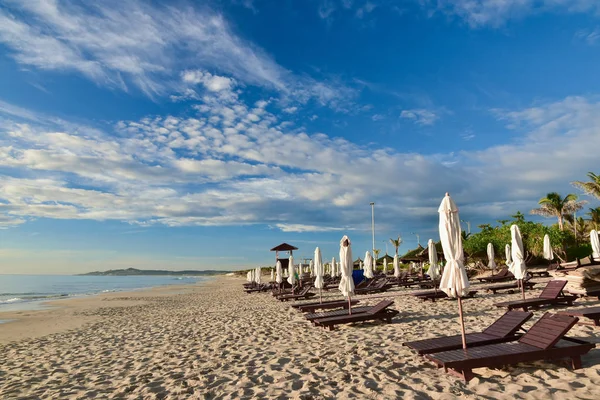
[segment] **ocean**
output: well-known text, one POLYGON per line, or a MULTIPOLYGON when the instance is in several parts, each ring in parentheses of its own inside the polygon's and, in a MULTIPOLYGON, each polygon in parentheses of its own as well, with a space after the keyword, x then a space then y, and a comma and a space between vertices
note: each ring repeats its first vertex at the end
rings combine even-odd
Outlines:
POLYGON ((13 311, 29 309, 38 309, 43 301, 64 299, 110 292, 137 290, 147 288, 169 285, 193 284, 211 278, 195 276, 188 277, 180 276, 81 276, 59 275, 0 275, 0 311, 13 311))

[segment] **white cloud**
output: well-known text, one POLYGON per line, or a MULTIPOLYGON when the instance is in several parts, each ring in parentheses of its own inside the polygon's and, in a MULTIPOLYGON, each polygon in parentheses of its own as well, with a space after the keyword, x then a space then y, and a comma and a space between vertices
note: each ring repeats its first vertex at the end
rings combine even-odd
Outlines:
POLYGON ((289 114, 293 114, 297 112, 298 110, 298 108, 296 107, 287 107, 282 110, 283 112, 289 114))
POLYGON ((44 70, 79 73, 99 85, 128 90, 132 85, 152 97, 180 91, 186 94, 186 87, 181 84, 180 75, 203 84, 208 90, 219 91, 232 86, 237 81, 277 91, 289 98, 299 97, 305 102, 314 97, 320 104, 336 106, 355 97, 356 91, 339 82, 319 80, 303 75, 296 75, 278 64, 260 48, 242 38, 233 31, 223 16, 206 8, 160 6, 141 1, 83 3, 74 0, 26 1, 9 0, 4 8, 0 9, 0 41, 10 49, 9 54, 21 64, 44 70), (217 71, 214 75, 203 72, 194 79, 193 70, 217 71))
POLYGON ((318 10, 318 14, 321 19, 328 19, 331 15, 336 9, 336 7, 332 0, 323 0, 320 4, 318 10))
POLYGON ((420 0, 420 3, 432 13, 439 12, 457 16, 463 19, 472 27, 479 27, 487 25, 496 26, 502 25, 508 20, 516 18, 521 18, 528 15, 545 12, 589 13, 598 14, 600 11, 600 4, 595 0, 420 0))
POLYGON ((424 109, 411 109, 409 110, 403 110, 400 115, 400 118, 408 119, 412 120, 417 124, 423 126, 433 125, 439 118, 435 111, 424 109))
POLYGON ((385 119, 385 116, 380 114, 375 114, 370 118, 374 121, 379 121, 385 119))
POLYGON ((589 45, 593 46, 600 43, 600 27, 597 27, 593 29, 583 29, 576 32, 575 37, 577 39, 583 41, 589 45))
MULTIPOLYGON (((133 121, 121 121, 115 125, 116 135, 76 125, 10 121, 10 114, 0 128, 0 226, 15 226, 33 218, 116 220, 142 225, 231 225, 264 224, 288 231, 306 231, 362 226, 361 221, 370 221, 369 201, 376 200, 379 215, 386 216, 381 226, 420 224, 435 227, 436 208, 444 192, 449 191, 475 225, 478 217, 485 221, 535 207, 539 197, 550 191, 572 191, 569 181, 583 178, 598 165, 594 149, 600 147, 600 103, 592 98, 574 97, 521 110, 493 110, 516 134, 517 140, 477 151, 423 154, 360 146, 345 139, 309 133, 300 128, 283 128, 285 121, 266 111, 267 101, 245 103, 235 96, 221 96, 229 90, 206 92, 194 115, 154 117, 133 121)), ((31 115, 25 110, 20 110, 20 115, 31 115)))

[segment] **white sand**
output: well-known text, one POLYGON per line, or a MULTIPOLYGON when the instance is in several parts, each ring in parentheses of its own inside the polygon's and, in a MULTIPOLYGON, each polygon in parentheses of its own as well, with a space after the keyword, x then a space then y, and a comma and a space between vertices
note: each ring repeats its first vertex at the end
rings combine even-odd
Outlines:
MULTIPOLYGON (((242 290, 243 279, 224 277, 182 292, 181 287, 123 294, 116 293, 62 303, 59 310, 25 312, 29 315, 0 315, 0 319, 21 318, 16 322, 0 325, 0 399, 10 399, 28 396, 34 398, 189 398, 357 398, 380 399, 405 398, 474 398, 600 399, 600 348, 583 356, 583 368, 575 371, 547 362, 525 364, 500 370, 476 369, 477 377, 467 384, 445 373, 400 344, 405 341, 459 333, 456 301, 425 302, 404 295, 408 290, 395 290, 384 297, 395 298, 395 308, 400 311, 393 324, 369 323, 344 326, 332 332, 313 327, 301 314, 267 294, 245 294, 242 290)), ((518 299, 520 294, 491 295, 480 292, 477 298, 464 301, 467 331, 480 331, 504 312, 492 306, 495 302, 518 299)), ((600 328, 577 325, 569 334, 595 343, 600 342, 600 328)), ((577 306, 598 306, 596 298, 576 302, 577 306)), ((529 326, 545 311, 537 311, 529 326)), ((380 300, 371 296, 368 305, 380 300)), ((527 296, 537 295, 540 290, 533 290, 527 296)), ((339 297, 335 291, 325 298, 339 297)))

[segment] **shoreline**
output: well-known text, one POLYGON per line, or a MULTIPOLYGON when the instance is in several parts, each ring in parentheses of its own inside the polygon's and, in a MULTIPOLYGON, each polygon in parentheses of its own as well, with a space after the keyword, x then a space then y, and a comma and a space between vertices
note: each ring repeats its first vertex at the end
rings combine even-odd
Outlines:
MULTIPOLYGON (((68 294, 70 293, 57 293, 44 298, 38 298, 30 300, 26 299, 19 301, 0 303, 0 316, 5 313, 24 311, 40 311, 49 308, 49 303, 60 302, 89 297, 113 293, 133 292, 173 286, 186 286, 195 284, 193 283, 162 283, 155 286, 148 286, 136 288, 110 289, 105 289, 97 292, 68 294)), ((191 277, 204 281, 209 281, 219 275, 211 275, 209 276, 203 276, 191 277)), ((47 275, 50 276, 82 276, 80 275, 47 275)), ((144 277, 152 275, 141 275, 144 277)), ((15 275, 17 276, 25 276, 27 275, 15 275)), ((33 275, 36 276, 45 276, 43 275, 33 275)), ((15 274, 8 274, 14 276, 15 274)), ((0 324, 2 323, 0 318, 0 324)))
POLYGON ((84 317, 80 313, 97 308, 106 301, 112 301, 111 305, 117 307, 123 305, 114 299, 120 297, 133 298, 137 297, 142 298, 150 295, 161 296, 173 295, 175 291, 180 292, 190 291, 214 279, 205 279, 196 283, 184 284, 171 284, 135 289, 118 290, 85 295, 78 295, 66 298, 18 303, 25 305, 36 303, 34 307, 14 310, 0 310, 0 345, 25 339, 36 338, 66 330, 77 328, 88 322, 94 322, 94 318, 84 317))

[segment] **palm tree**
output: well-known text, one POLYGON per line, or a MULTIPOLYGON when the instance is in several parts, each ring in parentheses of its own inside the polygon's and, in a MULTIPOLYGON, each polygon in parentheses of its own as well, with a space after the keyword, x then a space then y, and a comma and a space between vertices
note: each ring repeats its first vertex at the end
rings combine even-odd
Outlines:
POLYGON ((588 172, 588 177, 590 178, 590 182, 576 181, 572 182, 572 184, 584 191, 586 193, 600 199, 600 175, 597 175, 591 172, 588 172))
POLYGON ((576 194, 569 194, 563 198, 558 192, 551 192, 545 197, 540 199, 538 203, 541 207, 536 209, 531 210, 531 214, 540 215, 547 217, 557 217, 560 230, 563 231, 563 223, 565 215, 570 215, 583 208, 583 205, 587 203, 586 201, 577 201, 578 197, 576 194))
POLYGON ((403 241, 400 235, 399 234, 397 239, 394 239, 390 238, 390 243, 394 246, 395 250, 395 255, 398 255, 398 251, 403 241))
POLYGON ((600 207, 595 207, 597 208, 590 208, 590 211, 587 213, 591 218, 590 224, 594 225, 594 229, 597 230, 600 225, 600 207))
POLYGON ((379 249, 374 249, 373 251, 375 258, 375 262, 378 258, 381 250, 379 249))
POLYGON ((582 217, 575 218, 571 215, 569 216, 565 216, 565 221, 568 229, 572 231, 575 237, 576 244, 580 243, 584 239, 586 239, 589 235, 590 225, 590 221, 586 220, 582 217))

